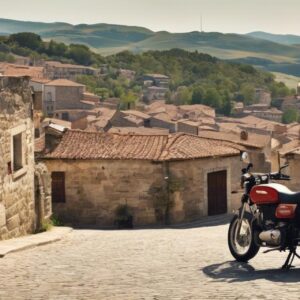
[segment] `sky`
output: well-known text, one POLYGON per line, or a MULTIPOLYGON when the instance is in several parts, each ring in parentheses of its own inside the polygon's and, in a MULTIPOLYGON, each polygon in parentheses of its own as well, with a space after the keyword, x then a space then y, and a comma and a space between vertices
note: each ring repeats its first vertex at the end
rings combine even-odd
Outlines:
POLYGON ((263 31, 281 34, 295 34, 300 35, 300 0, 295 0, 0 0, 0 17, 19 20, 52 22, 61 21, 76 24, 84 23, 88 24, 101 23, 132 25, 146 27, 155 31, 165 30, 173 32, 184 32, 200 30, 201 16, 204 31, 208 32, 212 31, 238 33, 246 33, 254 31, 263 31))

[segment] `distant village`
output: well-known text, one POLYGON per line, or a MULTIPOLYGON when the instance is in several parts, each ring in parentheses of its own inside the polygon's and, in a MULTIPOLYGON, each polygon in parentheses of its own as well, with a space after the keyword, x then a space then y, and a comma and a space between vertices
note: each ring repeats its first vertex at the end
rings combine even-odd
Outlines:
POLYGON ((271 93, 258 87, 255 92, 255 104, 246 106, 241 102, 235 102, 231 117, 218 116, 213 108, 201 104, 176 106, 166 101, 170 78, 163 74, 145 74, 137 79, 134 71, 118 69, 119 76, 138 81, 142 87, 141 100, 133 106, 129 104, 126 110, 120 110, 120 98, 103 98, 88 91, 85 85, 76 82, 76 77, 82 75, 102 76, 106 70, 45 60, 38 66, 29 66, 28 61, 19 59, 18 64, 0 63, 0 238, 5 239, 36 231, 53 215, 67 224, 97 225, 104 227, 116 226, 116 222, 129 216, 133 226, 182 223, 196 220, 204 216, 229 213, 238 208, 241 193, 239 178, 242 165, 240 154, 247 150, 257 172, 268 172, 278 170, 280 164, 290 162, 288 171, 292 178, 288 187, 296 189, 300 183, 300 123, 282 124, 282 113, 289 108, 300 110, 300 85, 296 95, 276 100, 277 108, 271 107, 271 93))

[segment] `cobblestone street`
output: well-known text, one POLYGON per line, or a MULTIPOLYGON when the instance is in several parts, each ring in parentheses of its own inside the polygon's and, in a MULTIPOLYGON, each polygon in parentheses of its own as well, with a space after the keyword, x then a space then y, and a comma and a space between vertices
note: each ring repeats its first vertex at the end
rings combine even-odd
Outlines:
POLYGON ((222 225, 175 229, 146 229, 123 231, 75 230, 62 241, 52 244, 9 255, 4 258, 0 259, 1 279, 0 299, 157 299, 275 299, 300 299, 300 262, 296 261, 298 268, 288 272, 279 270, 287 254, 274 253, 266 254, 261 253, 248 264, 243 265, 233 262, 227 247, 227 231, 228 225, 222 225))

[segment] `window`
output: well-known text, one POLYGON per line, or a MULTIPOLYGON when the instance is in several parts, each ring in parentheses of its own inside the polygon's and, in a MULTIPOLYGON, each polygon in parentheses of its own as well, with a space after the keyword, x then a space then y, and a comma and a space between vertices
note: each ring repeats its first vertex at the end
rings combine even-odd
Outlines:
POLYGON ((69 113, 67 112, 63 112, 62 115, 62 120, 69 121, 69 113))
POLYGON ((22 175, 26 173, 27 170, 25 166, 26 166, 27 159, 25 155, 26 153, 26 145, 24 141, 25 136, 24 135, 26 130, 26 126, 27 125, 23 124, 11 130, 11 160, 10 167, 7 168, 11 171, 7 173, 11 173, 15 179, 22 175))
POLYGON ((65 173, 63 172, 52 172, 51 178, 52 176, 52 202, 57 203, 64 203, 65 201, 65 173))
POLYGON ((46 97, 47 101, 51 101, 50 102, 52 101, 52 96, 51 92, 47 92, 47 96, 46 97))
POLYGON ((13 136, 13 170, 14 172, 19 170, 22 169, 23 165, 22 145, 22 133, 20 133, 13 136))

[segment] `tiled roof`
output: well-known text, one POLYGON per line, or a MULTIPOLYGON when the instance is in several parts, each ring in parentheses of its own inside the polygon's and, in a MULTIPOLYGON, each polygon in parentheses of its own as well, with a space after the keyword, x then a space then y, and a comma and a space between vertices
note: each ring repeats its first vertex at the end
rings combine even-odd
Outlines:
POLYGON ((71 86, 81 87, 85 85, 81 84, 80 84, 76 82, 65 79, 55 79, 57 80, 53 80, 45 84, 45 85, 50 86, 62 86, 66 87, 71 86))
POLYGON ((222 156, 228 156, 239 155, 239 147, 231 143, 219 141, 215 141, 186 134, 160 135, 124 134, 117 134, 81 131, 77 130, 68 130, 64 135, 61 142, 53 152, 45 156, 45 158, 54 159, 121 159, 144 160, 162 161, 171 160, 181 160, 222 156))
POLYGON ((159 128, 155 128, 137 127, 113 127, 108 130, 109 133, 134 134, 151 135, 169 135, 169 130, 167 129, 159 128))
POLYGON ((86 69, 95 70, 94 68, 86 66, 81 65, 67 64, 62 63, 58 61, 46 61, 45 64, 46 65, 54 67, 63 68, 71 68, 75 69, 73 68, 80 69, 86 69))
POLYGON ((34 141, 34 152, 42 152, 45 148, 45 134, 41 135, 38 139, 37 137, 34 141))
POLYGON ((126 111, 122 111, 122 113, 127 115, 131 115, 144 119, 149 119, 150 117, 151 116, 147 114, 140 111, 134 110, 124 110, 126 111))
POLYGON ((4 63, 0 63, 0 73, 7 76, 28 76, 34 78, 42 78, 44 77, 43 72, 43 67, 35 67, 20 65, 4 63))
POLYGON ((270 136, 254 134, 252 133, 248 133, 248 139, 246 140, 241 139, 239 134, 231 132, 226 132, 202 131, 200 130, 198 135, 204 138, 222 141, 226 141, 231 142, 248 147, 259 148, 264 148, 271 141, 271 137, 270 136))

